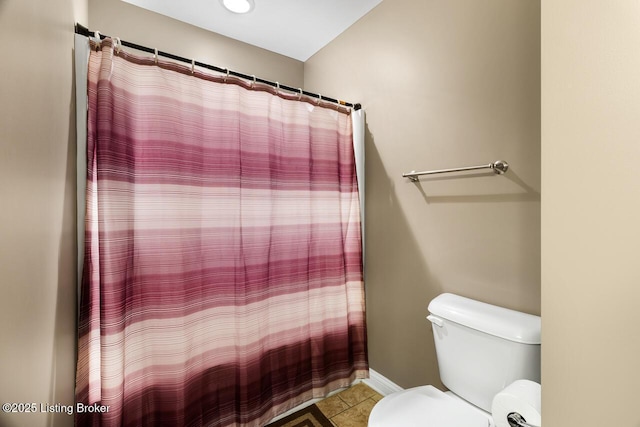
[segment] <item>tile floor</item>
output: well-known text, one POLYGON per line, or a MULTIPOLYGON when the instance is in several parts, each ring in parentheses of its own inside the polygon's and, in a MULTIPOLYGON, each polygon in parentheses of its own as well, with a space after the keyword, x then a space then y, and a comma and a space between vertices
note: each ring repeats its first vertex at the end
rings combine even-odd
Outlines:
POLYGON ((363 383, 359 383, 347 389, 315 404, 327 418, 329 418, 336 427, 366 427, 368 422, 369 415, 373 407, 383 396, 378 393, 363 383))

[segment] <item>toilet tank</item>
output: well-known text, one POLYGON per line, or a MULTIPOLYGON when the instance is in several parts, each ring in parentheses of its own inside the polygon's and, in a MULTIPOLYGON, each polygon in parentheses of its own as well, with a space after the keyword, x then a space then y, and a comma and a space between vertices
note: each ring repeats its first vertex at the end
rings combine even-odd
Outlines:
POLYGON ((485 411, 490 412, 493 397, 508 385, 519 379, 528 379, 540 383, 540 317, 488 304, 452 294, 445 293, 432 300, 428 308, 431 314, 427 317, 432 323, 439 370, 442 382, 452 392, 485 411))

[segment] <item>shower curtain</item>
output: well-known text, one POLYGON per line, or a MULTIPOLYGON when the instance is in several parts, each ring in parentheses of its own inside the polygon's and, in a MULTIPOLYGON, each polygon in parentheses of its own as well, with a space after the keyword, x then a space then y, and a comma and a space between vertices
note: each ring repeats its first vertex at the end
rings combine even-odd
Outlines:
POLYGON ((88 64, 87 173, 84 266, 80 297, 76 400, 87 410, 76 413, 77 425, 132 426, 262 426, 273 417, 301 403, 368 376, 363 285, 361 223, 350 110, 224 76, 213 76, 175 63, 133 55, 119 50, 110 39, 92 43, 88 64))

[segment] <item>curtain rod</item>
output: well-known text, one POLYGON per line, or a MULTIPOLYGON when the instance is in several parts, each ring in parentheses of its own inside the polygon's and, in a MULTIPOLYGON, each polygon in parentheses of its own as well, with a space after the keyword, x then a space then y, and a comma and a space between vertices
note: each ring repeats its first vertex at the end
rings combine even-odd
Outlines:
MULTIPOLYGON (((269 85, 281 89, 319 99, 319 100, 337 104, 358 110, 361 109, 361 104, 358 103, 354 104, 322 95, 306 91, 281 84, 242 73, 192 60, 173 54, 121 40, 120 43, 124 46, 149 53, 155 54, 178 61, 190 64, 218 72, 223 73, 251 81, 269 85)), ((77 22, 75 25, 75 33, 81 35, 88 37, 93 37, 96 33, 92 31, 77 22)), ((98 33, 101 39, 109 37, 98 33)))

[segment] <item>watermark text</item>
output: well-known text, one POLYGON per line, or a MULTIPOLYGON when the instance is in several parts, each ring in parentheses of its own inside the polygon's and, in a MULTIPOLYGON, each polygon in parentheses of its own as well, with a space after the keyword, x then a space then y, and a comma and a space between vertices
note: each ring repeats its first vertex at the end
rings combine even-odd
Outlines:
POLYGON ((105 413, 109 411, 109 405, 102 405, 95 403, 91 405, 87 405, 83 403, 77 403, 74 405, 54 404, 44 403, 14 403, 8 402, 2 404, 2 411, 6 413, 65 413, 72 416, 75 413, 105 413))

